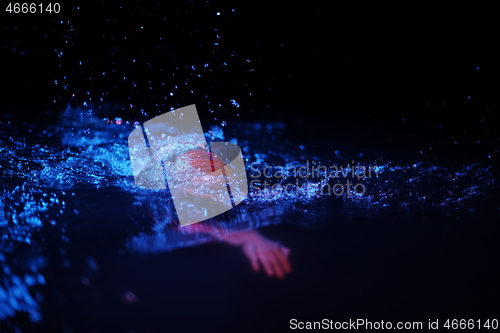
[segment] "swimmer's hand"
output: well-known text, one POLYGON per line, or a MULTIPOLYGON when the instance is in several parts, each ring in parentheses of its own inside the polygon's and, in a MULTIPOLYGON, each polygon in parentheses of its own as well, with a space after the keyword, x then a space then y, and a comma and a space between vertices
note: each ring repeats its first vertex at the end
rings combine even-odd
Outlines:
POLYGON ((249 260, 254 271, 259 271, 261 266, 269 277, 275 276, 278 278, 282 278, 291 272, 291 266, 289 260, 290 249, 281 245, 280 243, 269 240, 256 231, 249 231, 243 232, 234 233, 224 237, 223 241, 236 246, 241 246, 244 253, 249 260))
POLYGON ((274 242, 262 236, 259 232, 254 230, 224 234, 215 228, 201 223, 187 226, 181 229, 186 232, 195 233, 204 232, 212 235, 233 246, 241 246, 244 254, 250 261, 252 269, 257 272, 262 267, 267 275, 271 277, 283 278, 287 274, 291 273, 291 267, 289 259, 290 249, 282 245, 278 242, 274 242))

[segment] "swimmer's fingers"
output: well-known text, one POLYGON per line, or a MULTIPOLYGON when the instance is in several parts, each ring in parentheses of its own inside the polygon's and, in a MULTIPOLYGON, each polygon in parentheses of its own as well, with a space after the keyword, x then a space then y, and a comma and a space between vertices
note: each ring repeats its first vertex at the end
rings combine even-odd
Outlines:
POLYGON ((273 263, 271 261, 269 257, 265 252, 257 251, 257 255, 261 264, 263 267, 267 275, 271 277, 272 276, 274 275, 273 263))
POLYGON ((275 276, 279 278, 283 278, 289 271, 290 269, 288 261, 278 249, 274 249, 270 250, 257 250, 258 255, 260 260, 263 265, 266 272, 268 276, 275 276))
POLYGON ((273 267, 275 275, 279 278, 283 278, 285 274, 285 271, 281 261, 281 259, 279 255, 280 254, 279 250, 272 250, 274 251, 270 252, 268 256, 271 263, 273 267))
POLYGON ((275 274, 279 278, 283 278, 283 277, 291 272, 291 267, 288 259, 284 253, 282 252, 280 248, 275 249, 271 250, 273 251, 269 251, 269 257, 274 269, 275 274))
POLYGON ((288 257, 290 253, 290 249, 286 247, 282 246, 280 248, 281 253, 282 252, 288 259, 288 257))
POLYGON ((249 246, 245 246, 243 247, 243 251, 247 257, 250 261, 252 269, 256 272, 258 272, 260 269, 258 262, 258 259, 257 254, 255 250, 255 246, 251 245, 249 246))
POLYGON ((282 249, 280 248, 279 250, 275 251, 276 253, 277 262, 279 263, 284 273, 287 274, 291 273, 291 266, 288 257, 290 250, 288 249, 287 248, 288 252, 284 253, 282 249))

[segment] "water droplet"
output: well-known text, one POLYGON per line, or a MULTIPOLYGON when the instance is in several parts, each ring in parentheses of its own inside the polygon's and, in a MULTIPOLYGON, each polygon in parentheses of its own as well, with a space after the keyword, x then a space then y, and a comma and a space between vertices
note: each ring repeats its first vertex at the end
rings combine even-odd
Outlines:
POLYGON ((45 285, 45 280, 43 276, 39 273, 37 275, 37 280, 39 284, 44 285, 45 285))

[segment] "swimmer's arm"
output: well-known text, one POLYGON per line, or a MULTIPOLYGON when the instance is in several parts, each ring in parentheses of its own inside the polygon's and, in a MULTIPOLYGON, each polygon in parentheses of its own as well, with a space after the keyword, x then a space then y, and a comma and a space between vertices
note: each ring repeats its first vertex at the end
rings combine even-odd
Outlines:
POLYGON ((278 242, 274 242, 261 235, 258 231, 254 230, 234 232, 229 232, 210 226, 200 223, 184 227, 183 230, 196 233, 200 232, 209 234, 231 245, 241 247, 244 253, 250 261, 253 271, 259 271, 261 265, 268 276, 274 276, 281 278, 291 272, 291 266, 288 257, 290 252, 289 248, 283 246, 278 242))

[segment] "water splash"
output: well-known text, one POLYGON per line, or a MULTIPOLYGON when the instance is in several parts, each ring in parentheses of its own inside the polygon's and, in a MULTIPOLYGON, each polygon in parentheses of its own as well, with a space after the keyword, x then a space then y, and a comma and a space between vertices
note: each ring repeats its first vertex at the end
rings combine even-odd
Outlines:
POLYGON ((46 265, 43 257, 41 233, 42 229, 49 225, 53 227, 57 218, 62 214, 65 202, 61 202, 61 193, 46 191, 24 185, 11 189, 3 184, 3 188, 1 192, 0 217, 0 259, 4 277, 0 282, 0 319, 15 315, 16 311, 23 311, 29 313, 31 321, 38 322, 41 318, 39 302, 41 298, 40 293, 31 291, 37 285, 45 284, 44 276, 39 271, 46 265))
MULTIPOLYGON (((456 206, 476 196, 481 195, 491 187, 497 185, 498 174, 489 166, 478 164, 456 166, 452 168, 434 165, 426 161, 413 162, 359 159, 354 163, 343 163, 339 154, 334 155, 335 159, 321 159, 303 150, 281 149, 281 145, 286 127, 283 123, 240 123, 235 125, 238 138, 231 139, 240 145, 246 163, 250 181, 257 180, 250 188, 249 204, 259 205, 272 202, 276 204, 287 204, 299 202, 311 202, 325 196, 325 191, 329 189, 329 194, 343 200, 368 202, 371 207, 378 208, 390 206, 398 206, 419 205, 430 202, 436 206, 456 206), (333 167, 348 170, 357 166, 370 167, 375 177, 358 177, 342 175, 335 177, 330 173, 321 170, 315 175, 300 176, 264 177, 256 178, 251 176, 256 162, 261 173, 265 169, 273 175, 278 167, 300 169, 310 162, 317 166, 333 167), (340 194, 331 190, 335 186, 345 180, 362 184, 366 190, 361 194, 353 189, 345 190, 340 194), (269 184, 265 189, 259 185, 268 180, 269 184)), ((63 146, 79 147, 79 150, 66 150, 51 152, 33 161, 43 166, 32 171, 30 178, 42 185, 53 187, 71 188, 77 186, 86 186, 97 187, 116 186, 135 193, 126 143, 126 139, 135 126, 127 124, 120 117, 118 122, 104 123, 92 112, 68 108, 65 112, 60 126, 64 128, 61 138, 63 146)), ((225 135, 222 127, 215 125, 206 134, 212 140, 224 140, 225 135)), ((352 158, 362 158, 365 156, 357 153, 352 158)), ((184 145, 179 151, 187 149, 184 145)))
MULTIPOLYGON (((74 190, 92 191, 107 188, 133 197, 133 205, 129 209, 137 216, 151 214, 147 219, 138 217, 136 221, 143 224, 145 231, 126 240, 128 249, 141 252, 167 251, 215 240, 214 235, 188 233, 176 227, 175 211, 166 191, 143 190, 135 186, 130 164, 127 142, 128 135, 138 124, 136 120, 128 120, 117 115, 102 114, 91 108, 67 108, 56 126, 48 129, 31 127, 32 134, 41 142, 30 146, 25 139, 27 135, 8 123, 0 123, 0 167, 3 175, 0 185, 0 227, 2 234, 0 241, 0 257, 5 277, 0 283, 0 318, 13 315, 18 311, 28 311, 33 321, 40 320, 39 298, 34 291, 35 286, 45 283, 41 271, 45 263, 42 233, 52 229, 62 230, 61 219, 71 220, 71 214, 65 210, 68 201, 78 206, 77 198, 69 194, 74 190), (14 264, 15 257, 28 252, 24 267, 14 264)), ((230 140, 240 146, 246 164, 250 193, 244 203, 217 218, 204 222, 217 228, 220 232, 257 229, 272 224, 292 223, 302 227, 311 227, 322 221, 325 206, 333 200, 340 202, 354 215, 366 210, 381 211, 386 209, 403 210, 430 207, 449 211, 459 209, 474 210, 481 206, 478 202, 498 187, 498 170, 483 163, 448 166, 438 165, 426 160, 413 161, 382 159, 370 159, 369 154, 361 154, 356 151, 349 156, 339 144, 331 149, 331 156, 318 157, 311 146, 284 134, 288 127, 283 123, 240 122, 235 124, 214 125, 206 134, 211 140, 223 140, 227 133, 235 133, 230 140), (377 176, 363 178, 348 172, 335 175, 319 166, 334 166, 348 170, 368 165, 377 176), (364 184, 366 191, 362 193, 351 190, 332 192, 336 185, 348 181, 364 184), (308 163, 316 168, 311 172, 274 175, 284 168, 295 170, 306 167, 308 163), (265 182, 269 183, 266 188, 261 185, 265 182)), ((70 242, 61 231, 58 235, 60 243, 70 242)), ((178 147, 179 151, 193 148, 183 145, 178 147)), ((300 133, 294 133, 294 137, 300 138, 300 133)))

